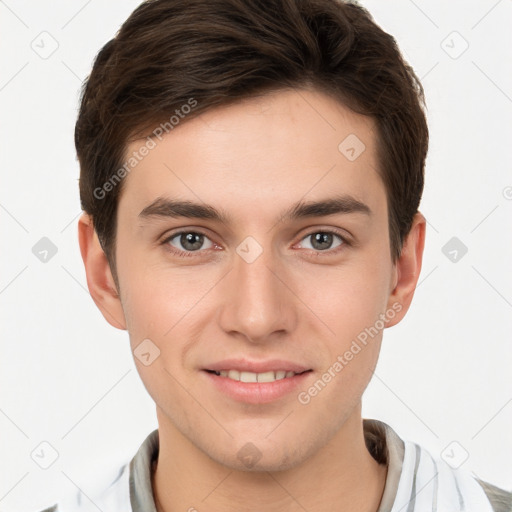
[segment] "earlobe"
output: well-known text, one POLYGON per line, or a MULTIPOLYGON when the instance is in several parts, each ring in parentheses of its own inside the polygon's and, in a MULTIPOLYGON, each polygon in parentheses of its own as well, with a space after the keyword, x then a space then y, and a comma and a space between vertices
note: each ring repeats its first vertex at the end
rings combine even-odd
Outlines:
POLYGON ((399 313, 391 320, 385 326, 390 327, 400 322, 407 312, 412 301, 421 270, 425 239, 426 219, 419 211, 414 215, 413 222, 409 234, 404 242, 400 257, 396 263, 396 283, 388 299, 388 308, 399 309, 399 313))
POLYGON ((92 219, 87 213, 83 213, 80 218, 78 224, 78 233, 80 249, 85 269, 88 288, 92 298, 106 320, 113 326, 119 329, 126 330, 126 323, 121 302, 112 274, 108 261, 95 231, 92 219))

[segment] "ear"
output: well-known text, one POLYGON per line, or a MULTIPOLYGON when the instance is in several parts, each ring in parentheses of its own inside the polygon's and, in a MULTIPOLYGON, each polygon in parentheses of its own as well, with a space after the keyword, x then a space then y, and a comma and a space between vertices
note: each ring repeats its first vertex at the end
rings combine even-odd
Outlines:
POLYGON ((424 216, 418 211, 414 217, 410 231, 404 242, 400 257, 395 264, 395 270, 394 285, 388 300, 388 307, 397 312, 395 316, 386 323, 386 327, 390 327, 400 322, 407 312, 411 304, 421 270, 425 238, 426 220, 424 216))
POLYGON ((92 219, 87 213, 83 213, 80 218, 78 224, 78 233, 80 249, 85 269, 88 288, 92 298, 106 320, 113 326, 119 329, 126 330, 126 323, 120 298, 111 271, 110 266, 95 231, 92 219))

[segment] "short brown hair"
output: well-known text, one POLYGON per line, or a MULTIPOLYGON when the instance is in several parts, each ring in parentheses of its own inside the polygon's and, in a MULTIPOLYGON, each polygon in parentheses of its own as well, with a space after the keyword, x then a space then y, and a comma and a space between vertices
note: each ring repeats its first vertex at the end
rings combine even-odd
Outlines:
POLYGON ((360 114, 370 116, 376 121, 379 170, 387 193, 391 254, 394 262, 398 258, 419 206, 424 184, 424 168, 428 144, 428 129, 424 111, 425 102, 421 83, 411 68, 403 59, 393 37, 382 30, 362 6, 338 0, 148 0, 136 8, 117 33, 97 54, 91 74, 83 85, 79 114, 75 129, 75 143, 80 165, 80 196, 83 210, 91 215, 99 239, 115 275, 115 246, 117 203, 127 169, 123 164, 128 143, 145 135, 159 123, 169 122, 170 116, 193 100, 195 106, 184 121, 216 107, 284 88, 315 88, 336 98, 347 107, 360 114))

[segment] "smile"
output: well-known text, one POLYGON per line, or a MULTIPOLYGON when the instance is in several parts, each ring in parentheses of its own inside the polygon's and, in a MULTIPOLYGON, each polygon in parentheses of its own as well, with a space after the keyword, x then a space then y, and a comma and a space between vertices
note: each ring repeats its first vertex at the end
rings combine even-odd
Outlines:
POLYGON ((231 370, 210 371, 218 376, 224 377, 232 380, 247 383, 268 383, 287 378, 294 377, 297 373, 290 371, 281 370, 273 371, 268 371, 260 373, 256 373, 247 371, 231 370))
POLYGON ((249 404, 265 404, 289 397, 295 397, 298 389, 304 388, 305 384, 314 374, 311 369, 305 370, 297 366, 294 370, 269 370, 266 363, 267 368, 253 368, 261 371, 248 371, 248 369, 222 369, 224 365, 218 365, 216 369, 206 369, 201 372, 207 379, 208 383, 220 394, 238 402, 249 404))

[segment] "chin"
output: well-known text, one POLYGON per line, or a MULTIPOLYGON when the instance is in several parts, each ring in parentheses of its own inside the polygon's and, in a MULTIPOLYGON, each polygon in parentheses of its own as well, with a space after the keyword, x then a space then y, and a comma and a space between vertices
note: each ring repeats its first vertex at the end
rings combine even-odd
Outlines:
POLYGON ((287 445, 285 441, 279 446, 274 442, 270 444, 268 440, 262 439, 256 442, 246 441, 234 442, 232 446, 240 446, 233 455, 232 447, 228 447, 229 452, 213 454, 209 454, 212 459, 226 467, 232 470, 255 473, 262 472, 268 472, 283 471, 295 468, 309 458, 314 451, 314 446, 310 445, 307 450, 302 442, 298 439, 294 445, 289 445, 290 439, 287 445))

